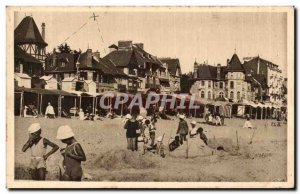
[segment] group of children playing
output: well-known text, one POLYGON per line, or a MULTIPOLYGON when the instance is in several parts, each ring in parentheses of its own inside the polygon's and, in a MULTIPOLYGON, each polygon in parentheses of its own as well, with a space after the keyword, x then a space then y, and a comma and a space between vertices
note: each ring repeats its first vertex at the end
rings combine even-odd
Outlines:
MULTIPOLYGON (((62 143, 66 144, 66 147, 61 149, 62 159, 59 165, 60 169, 60 180, 65 181, 81 181, 83 173, 81 165, 81 161, 86 161, 86 157, 84 152, 81 146, 74 137, 73 131, 71 127, 67 125, 63 125, 58 128, 57 134, 56 138, 62 141, 62 143)), ((21 151, 26 152, 29 148, 31 152, 30 172, 33 180, 46 180, 46 161, 50 155, 54 154, 59 148, 59 146, 47 139, 41 136, 42 131, 40 123, 32 123, 28 129, 29 134, 29 138, 23 147, 21 151), (48 145, 53 148, 46 154, 48 145)))

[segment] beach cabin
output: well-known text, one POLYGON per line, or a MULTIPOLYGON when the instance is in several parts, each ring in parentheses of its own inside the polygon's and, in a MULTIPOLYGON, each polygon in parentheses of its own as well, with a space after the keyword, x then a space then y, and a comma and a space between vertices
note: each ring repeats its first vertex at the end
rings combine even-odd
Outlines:
POLYGON ((67 91, 75 91, 76 89, 76 84, 78 81, 79 80, 75 77, 66 77, 68 78, 64 78, 62 81, 62 90, 67 91))
POLYGON ((47 76, 42 76, 40 79, 44 81, 45 83, 44 89, 54 90, 54 89, 56 90, 57 89, 57 85, 58 83, 56 79, 51 75, 47 76))
POLYGON ((84 90, 87 92, 92 93, 96 93, 97 86, 96 82, 95 82, 92 80, 84 80, 84 90))
POLYGON ((31 88, 31 77, 28 75, 24 73, 14 73, 14 78, 16 81, 18 86, 20 87, 31 88))

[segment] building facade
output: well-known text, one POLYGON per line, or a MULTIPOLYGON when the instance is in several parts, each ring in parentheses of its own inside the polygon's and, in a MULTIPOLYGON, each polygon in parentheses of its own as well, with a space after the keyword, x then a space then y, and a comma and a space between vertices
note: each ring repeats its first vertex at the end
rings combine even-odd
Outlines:
POLYGON ((222 66, 219 64, 215 66, 204 64, 199 64, 195 61, 194 67, 194 71, 193 78, 191 78, 192 83, 193 83, 191 88, 190 93, 195 94, 201 99, 212 100, 223 100, 226 98, 236 102, 244 100, 253 100, 254 96, 254 89, 251 84, 253 79, 247 75, 237 55, 235 53, 230 60, 227 60, 227 66, 222 66))
POLYGON ((42 36, 34 20, 31 16, 26 16, 18 25, 14 31, 14 72, 19 74, 15 76, 17 85, 21 87, 35 87, 36 83, 43 74, 43 67, 45 56, 47 44, 45 41, 45 23, 42 24, 42 36), (21 83, 25 81, 27 83, 21 83))
POLYGON ((261 87, 261 97, 263 101, 268 101, 274 103, 279 103, 281 102, 283 97, 282 92, 282 86, 284 79, 282 74, 282 70, 279 69, 278 65, 277 65, 258 56, 256 57, 249 59, 251 60, 246 60, 243 65, 243 66, 247 73, 252 75, 259 83, 261 87))

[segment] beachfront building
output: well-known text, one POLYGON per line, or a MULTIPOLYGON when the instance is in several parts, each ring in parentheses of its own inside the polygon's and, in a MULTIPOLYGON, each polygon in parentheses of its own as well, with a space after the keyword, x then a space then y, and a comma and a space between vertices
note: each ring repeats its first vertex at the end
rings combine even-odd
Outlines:
POLYGON ((191 78, 192 84, 191 88, 190 93, 195 94, 199 98, 209 100, 217 100, 215 99, 223 100, 226 98, 236 102, 244 100, 253 100, 254 95, 253 95, 252 78, 247 75, 237 55, 235 53, 230 60, 227 60, 227 66, 222 66, 219 64, 216 66, 205 64, 198 64, 196 61, 194 64, 194 71, 193 78, 191 78))
POLYGON ((118 90, 118 84, 122 83, 123 80, 126 80, 126 75, 122 71, 118 70, 112 62, 106 59, 100 58, 100 54, 98 51, 94 52, 90 49, 87 49, 87 51, 82 53, 78 52, 62 53, 57 52, 54 50, 52 54, 46 58, 45 74, 51 75, 57 79, 60 89, 68 91, 79 91, 91 93, 98 93, 106 91, 113 91, 118 90))
POLYGON ((140 92, 145 93, 152 90, 158 92, 161 90, 161 83, 165 86, 169 85, 167 78, 166 80, 167 73, 167 69, 157 57, 145 51, 143 43, 139 43, 133 44, 132 41, 118 41, 118 45, 113 44, 109 47, 110 53, 103 58, 108 60, 115 64, 117 68, 127 75, 127 79, 124 86, 127 92, 140 92))
MULTIPOLYGON (((176 93, 180 92, 181 88, 180 87, 180 81, 182 74, 181 69, 180 62, 178 58, 160 58, 160 61, 165 65, 167 72, 167 77, 166 77, 169 81, 169 89, 170 93, 176 93)), ((162 85, 163 87, 163 82, 162 85)))
POLYGON ((19 74, 15 75, 16 80, 17 78, 16 83, 21 87, 28 87, 30 88, 35 86, 37 81, 39 81, 39 77, 43 76, 43 62, 44 64, 47 43, 45 41, 45 25, 46 24, 42 23, 42 35, 40 32, 34 20, 31 16, 26 16, 19 24, 16 28, 14 32, 14 72, 19 74), (25 84, 21 82, 27 82, 25 84))
POLYGON ((282 93, 282 86, 284 79, 282 74, 282 70, 277 65, 258 56, 253 58, 252 58, 244 62, 243 66, 247 74, 250 74, 259 82, 260 86, 258 97, 259 98, 264 101, 268 101, 274 103, 279 103, 281 102, 283 97, 282 93))

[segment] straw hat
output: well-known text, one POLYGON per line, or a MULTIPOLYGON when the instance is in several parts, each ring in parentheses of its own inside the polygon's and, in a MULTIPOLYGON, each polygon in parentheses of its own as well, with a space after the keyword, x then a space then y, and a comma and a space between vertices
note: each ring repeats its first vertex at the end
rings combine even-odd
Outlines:
POLYGON ((184 119, 185 118, 184 115, 179 115, 180 120, 181 119, 184 119))
POLYGON ((137 117, 137 121, 138 119, 139 121, 144 119, 144 117, 140 115, 137 117))
POLYGON ((125 119, 131 119, 132 118, 130 114, 127 114, 125 117, 125 119))
POLYGON ((34 133, 40 130, 41 128, 40 124, 38 123, 34 123, 30 125, 28 129, 29 134, 30 133, 34 133))
POLYGON ((64 125, 59 127, 57 132, 57 136, 56 138, 60 140, 67 139, 73 137, 74 135, 73 131, 71 127, 67 125, 64 125))
POLYGON ((196 121, 194 120, 190 123, 196 125, 196 121))

